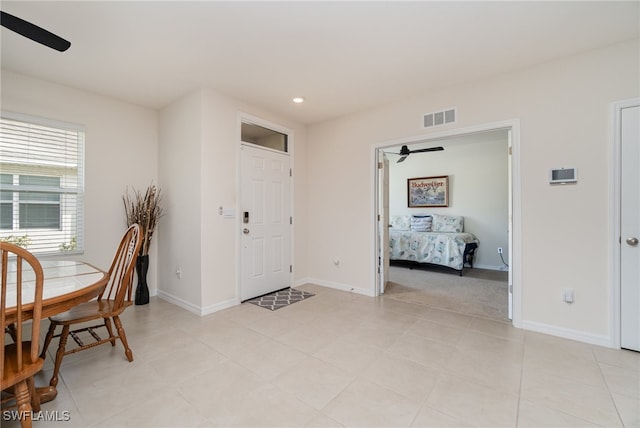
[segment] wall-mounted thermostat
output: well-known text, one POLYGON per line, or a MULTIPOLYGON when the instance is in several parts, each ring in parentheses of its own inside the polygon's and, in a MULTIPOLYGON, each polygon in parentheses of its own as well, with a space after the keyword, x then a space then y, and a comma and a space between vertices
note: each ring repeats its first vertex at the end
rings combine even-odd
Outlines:
POLYGON ((551 184, 560 184, 577 183, 577 168, 573 167, 566 167, 564 168, 554 168, 550 170, 549 179, 551 184))

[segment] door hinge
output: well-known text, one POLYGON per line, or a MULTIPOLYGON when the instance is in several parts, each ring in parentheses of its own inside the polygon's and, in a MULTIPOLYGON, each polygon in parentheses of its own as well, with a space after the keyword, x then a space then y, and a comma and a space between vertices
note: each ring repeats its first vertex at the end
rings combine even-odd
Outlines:
POLYGON ((384 164, 381 162, 379 162, 378 165, 378 169, 383 169, 384 164))
POLYGON ((292 273, 293 272, 292 267, 292 265, 290 265, 290 273, 292 273))
POLYGON ((509 293, 512 294, 513 292, 513 284, 509 284, 509 293))
POLYGON ((508 149, 508 155, 512 155, 512 146, 509 146, 508 149))
POLYGON ((292 170, 290 167, 290 177, 292 177, 292 170))
POLYGON ((290 217, 290 225, 292 225, 293 224, 292 217, 291 215, 290 217))

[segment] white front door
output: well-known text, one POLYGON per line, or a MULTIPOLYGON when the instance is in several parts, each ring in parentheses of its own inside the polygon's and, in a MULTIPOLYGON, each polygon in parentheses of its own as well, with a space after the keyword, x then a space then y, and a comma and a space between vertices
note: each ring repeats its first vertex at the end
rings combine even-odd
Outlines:
POLYGON ((243 144, 241 148, 240 228, 241 238, 241 273, 240 296, 242 301, 292 286, 291 248, 291 189, 290 156, 285 153, 243 144))
POLYGON ((636 106, 623 108, 621 112, 621 186, 620 229, 621 233, 620 248, 621 261, 620 270, 621 285, 620 292, 621 314, 621 348, 640 351, 640 202, 640 106, 636 106))

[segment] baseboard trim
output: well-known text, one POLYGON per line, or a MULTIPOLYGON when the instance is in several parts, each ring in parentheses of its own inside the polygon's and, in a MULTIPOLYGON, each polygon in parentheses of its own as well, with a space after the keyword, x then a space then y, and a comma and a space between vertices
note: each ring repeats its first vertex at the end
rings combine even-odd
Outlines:
POLYGON ((202 307, 186 301, 175 296, 160 290, 158 290, 157 295, 160 298, 168 302, 176 305, 188 311, 200 316, 205 316, 237 305, 238 303, 235 298, 205 307, 202 307))
MULTIPOLYGON (((480 264, 474 264, 473 268, 484 269, 488 270, 501 271, 507 272, 508 270, 509 269, 503 266, 488 265, 480 264)), ((469 269, 468 267, 464 267, 465 270, 469 269)))
POLYGON ((294 286, 295 287, 306 284, 313 284, 343 291, 351 292, 371 297, 375 297, 374 293, 370 290, 346 284, 339 283, 335 282, 327 281, 315 278, 306 278, 295 281, 294 286))
POLYGON ((614 347, 610 337, 602 335, 597 335, 585 332, 536 322, 522 320, 522 329, 564 338, 595 345, 612 348, 614 347))

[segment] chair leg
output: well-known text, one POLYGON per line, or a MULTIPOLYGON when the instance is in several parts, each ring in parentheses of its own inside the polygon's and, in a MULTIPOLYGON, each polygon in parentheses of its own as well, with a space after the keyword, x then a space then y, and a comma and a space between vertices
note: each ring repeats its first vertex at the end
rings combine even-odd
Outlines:
POLYGON ((109 337, 111 340, 111 345, 114 346, 116 345, 116 338, 113 333, 113 329, 112 327, 110 318, 104 318, 104 324, 108 331, 109 337))
POLYGON ((36 392, 35 383, 35 381, 33 377, 31 377, 27 379, 27 384, 30 396, 31 406, 34 412, 40 412, 41 409, 39 396, 36 392))
POLYGON ((55 329, 56 327, 55 323, 54 323, 50 321, 50 323, 48 331, 44 342, 42 351, 40 355, 40 358, 46 359, 46 352, 52 340, 55 333, 55 329))
POLYGON ((65 353, 67 340, 68 338, 70 327, 69 325, 63 325, 62 331, 60 335, 60 339, 57 351, 54 366, 54 370, 50 382, 50 386, 56 387, 58 382, 58 376, 61 363, 65 353))
POLYGON ((30 400, 29 388, 26 381, 22 381, 15 385, 14 389, 18 415, 20 419, 21 427, 26 428, 32 428, 32 409, 31 405, 30 400))
POLYGON ((128 344, 126 337, 125 331, 119 318, 119 316, 114 316, 113 319, 115 325, 119 336, 122 342, 125 349, 125 354, 129 362, 133 362, 133 354, 128 344))

